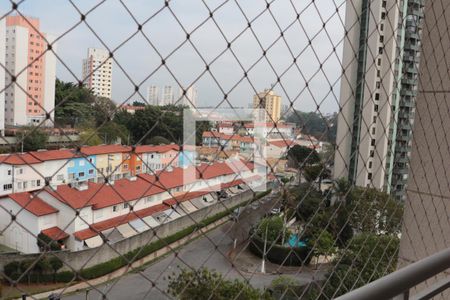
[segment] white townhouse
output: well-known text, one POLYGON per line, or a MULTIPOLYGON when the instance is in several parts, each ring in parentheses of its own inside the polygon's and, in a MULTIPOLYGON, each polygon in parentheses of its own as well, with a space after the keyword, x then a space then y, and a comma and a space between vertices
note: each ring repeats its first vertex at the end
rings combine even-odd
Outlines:
POLYGON ((51 238, 57 241, 62 241, 68 237, 57 227, 58 215, 58 210, 42 200, 39 196, 26 192, 22 192, 0 197, 0 228, 2 228, 2 233, 0 236, 0 243, 6 245, 11 248, 24 253, 35 253, 40 251, 37 242, 37 236, 42 232, 51 238), (13 221, 11 216, 15 216, 13 221))

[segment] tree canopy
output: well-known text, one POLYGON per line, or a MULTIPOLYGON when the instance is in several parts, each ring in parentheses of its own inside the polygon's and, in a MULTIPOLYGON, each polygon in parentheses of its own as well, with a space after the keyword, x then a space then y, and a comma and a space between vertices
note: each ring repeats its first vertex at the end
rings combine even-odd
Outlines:
POLYGON ((221 300, 233 299, 242 300, 248 300, 271 299, 271 297, 266 293, 254 288, 245 282, 238 280, 228 280, 223 278, 222 274, 201 267, 199 270, 195 271, 182 269, 180 273, 169 276, 168 293, 180 300, 189 300, 193 299, 202 300, 210 299, 221 300))
POLYGON ((298 145, 296 145, 289 149, 288 154, 288 158, 290 162, 291 165, 297 168, 303 168, 306 166, 312 165, 320 162, 320 158, 316 150, 304 146, 298 145))
POLYGON ((45 131, 37 127, 29 126, 31 127, 26 127, 22 129, 19 133, 17 137, 22 140, 23 146, 23 152, 31 151, 35 151, 40 149, 44 149, 46 148, 49 136, 45 131))

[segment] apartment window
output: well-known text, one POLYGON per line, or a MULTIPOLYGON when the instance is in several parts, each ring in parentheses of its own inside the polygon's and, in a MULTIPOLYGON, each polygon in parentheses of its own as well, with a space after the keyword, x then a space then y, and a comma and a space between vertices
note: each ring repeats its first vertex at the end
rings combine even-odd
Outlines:
POLYGON ((372 173, 368 173, 368 180, 372 180, 372 173))
POLYGON ((369 161, 368 166, 369 169, 373 168, 372 167, 372 161, 369 161))
POLYGON ((374 150, 370 150, 370 157, 374 157, 374 150))
POLYGON ((375 135, 376 129, 374 126, 372 129, 372 134, 375 135))
POLYGON ((386 16, 386 14, 387 13, 383 12, 381 14, 381 19, 384 20, 385 20, 386 16))
POLYGON ((376 82, 376 88, 378 88, 378 90, 381 86, 381 82, 377 81, 379 82, 376 82))
POLYGON ((377 63, 378 66, 381 66, 381 58, 378 58, 377 63))
POLYGON ((379 100, 380 98, 380 97, 379 93, 376 93, 375 96, 375 100, 379 100))
POLYGON ((375 115, 373 118, 373 122, 375 125, 377 117, 375 115))
POLYGON ((378 105, 374 105, 374 111, 377 112, 378 112, 378 105))
POLYGON ((379 53, 380 55, 383 54, 383 47, 379 47, 379 53))
POLYGON ((381 72, 380 74, 380 70, 377 70, 377 77, 380 78, 381 72))
POLYGON ((383 8, 386 8, 386 0, 383 0, 382 5, 383 8))
POLYGON ((379 39, 382 44, 384 41, 384 36, 381 35, 379 39))
POLYGON ((12 184, 4 184, 3 186, 3 190, 6 191, 7 190, 11 190, 12 188, 12 184))

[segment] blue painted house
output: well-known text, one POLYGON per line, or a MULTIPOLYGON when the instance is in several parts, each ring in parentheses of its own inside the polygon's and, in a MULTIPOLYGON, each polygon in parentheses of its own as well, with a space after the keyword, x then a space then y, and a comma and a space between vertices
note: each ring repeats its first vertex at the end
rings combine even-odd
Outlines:
POLYGON ((68 176, 69 182, 74 182, 91 181, 95 181, 97 175, 97 171, 95 167, 96 163, 96 156, 94 155, 84 157, 75 157, 71 159, 68 163, 68 176))

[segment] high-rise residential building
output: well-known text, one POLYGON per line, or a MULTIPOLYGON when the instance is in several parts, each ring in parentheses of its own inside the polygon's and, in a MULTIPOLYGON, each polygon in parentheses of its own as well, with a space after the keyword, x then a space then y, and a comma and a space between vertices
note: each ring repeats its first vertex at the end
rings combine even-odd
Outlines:
POLYGON ((164 86, 162 97, 162 100, 160 104, 161 106, 166 105, 174 104, 175 99, 174 94, 174 92, 172 86, 164 86))
POLYGON ((408 159, 410 154, 412 125, 414 116, 414 107, 417 90, 417 75, 421 30, 420 26, 423 12, 423 0, 384 0, 380 1, 360 0, 348 0, 353 4, 346 6, 345 35, 342 65, 345 75, 341 79, 340 100, 340 112, 338 116, 338 122, 334 176, 338 178, 347 177, 351 183, 361 186, 371 186, 391 193, 400 199, 404 197, 405 187, 408 176, 408 159))
POLYGON ((147 90, 147 104, 156 106, 160 105, 159 90, 157 86, 149 86, 147 90))
POLYGON ((278 122, 280 118, 281 112, 281 96, 276 95, 273 90, 265 89, 264 91, 259 93, 253 97, 253 108, 265 108, 267 115, 267 121, 272 122, 278 122))
POLYGON ((56 59, 53 51, 56 51, 56 46, 52 44, 52 51, 48 50, 48 43, 52 42, 53 38, 39 30, 40 26, 39 19, 28 17, 17 16, 6 16, 5 60, 5 64, 7 71, 5 75, 5 82, 6 86, 5 95, 5 106, 4 110, 5 116, 5 125, 16 126, 45 124, 50 126, 53 124, 51 120, 46 121, 47 113, 52 121, 55 98, 56 59))
POLYGON ((186 93, 183 97, 183 89, 180 88, 179 95, 180 93, 181 100, 179 103, 179 105, 187 106, 188 107, 193 108, 197 106, 198 93, 196 87, 193 85, 186 89, 186 93))
MULTIPOLYGON (((4 136, 5 123, 5 119, 4 115, 5 111, 5 53, 6 47, 0 46, 0 136, 4 136)), ((0 22, 0 41, 6 41, 6 24, 5 19, 1 19, 0 22)))
POLYGON ((112 57, 111 59, 109 53, 106 49, 89 48, 87 54, 87 58, 83 60, 82 73, 83 79, 87 88, 91 89, 94 95, 111 99, 112 91, 112 57))

